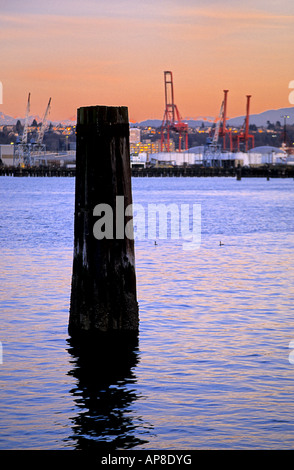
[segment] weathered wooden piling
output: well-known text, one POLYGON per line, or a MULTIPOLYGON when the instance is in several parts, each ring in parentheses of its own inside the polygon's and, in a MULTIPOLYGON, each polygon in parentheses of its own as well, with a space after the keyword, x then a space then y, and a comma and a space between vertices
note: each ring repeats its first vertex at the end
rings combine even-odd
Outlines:
POLYGON ((128 107, 91 106, 78 108, 77 123, 76 186, 75 192, 74 249, 70 311, 68 330, 72 337, 85 333, 108 332, 137 332, 139 324, 138 303, 137 304, 134 242, 129 230, 127 237, 124 228, 128 224, 130 230, 130 216, 125 216, 125 208, 132 203, 131 178, 129 147, 129 134, 128 107), (94 225, 99 223, 99 233, 95 232, 94 225))
POLYGON ((242 169, 240 165, 237 169, 236 174, 237 172, 237 181, 241 181, 242 175, 242 169))

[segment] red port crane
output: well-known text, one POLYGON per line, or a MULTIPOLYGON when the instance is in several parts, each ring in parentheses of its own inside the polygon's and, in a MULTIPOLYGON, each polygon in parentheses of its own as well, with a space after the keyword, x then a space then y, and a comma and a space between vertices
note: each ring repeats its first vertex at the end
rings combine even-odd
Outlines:
POLYGON ((249 117, 250 101, 251 95, 246 95, 247 100, 246 103, 246 114, 244 122, 242 127, 237 137, 237 146, 238 152, 240 149, 240 142, 244 142, 245 144, 245 150, 247 153, 248 149, 248 145, 250 138, 251 140, 251 148, 255 147, 254 146, 254 136, 250 134, 249 133, 249 117))
POLYGON ((171 71, 165 71, 164 74, 165 100, 165 109, 164 116, 162 121, 161 130, 161 151, 170 151, 170 132, 174 131, 179 133, 179 153, 182 149, 182 140, 184 137, 184 146, 185 150, 188 150, 188 124, 183 122, 177 107, 174 101, 173 78, 171 71))

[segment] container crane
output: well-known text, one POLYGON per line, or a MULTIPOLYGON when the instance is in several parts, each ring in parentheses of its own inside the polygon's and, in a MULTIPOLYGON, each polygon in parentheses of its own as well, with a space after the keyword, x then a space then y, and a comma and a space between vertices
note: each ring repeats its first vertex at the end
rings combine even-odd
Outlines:
POLYGON ((27 141, 28 137, 28 124, 30 109, 30 94, 29 92, 27 102, 25 118, 24 127, 21 139, 15 143, 14 148, 14 153, 13 164, 21 166, 29 166, 31 162, 30 159, 30 145, 27 141))
POLYGON ((229 136, 230 147, 230 151, 232 151, 232 137, 231 130, 227 129, 226 125, 227 115, 227 95, 229 90, 224 90, 224 97, 220 109, 218 118, 215 121, 216 125, 214 130, 212 139, 209 144, 209 151, 212 152, 220 151, 220 146, 218 143, 219 137, 223 137, 223 144, 222 149, 225 150, 226 148, 226 136, 229 136))
POLYGON ((248 149, 248 145, 250 138, 251 140, 251 148, 255 147, 254 146, 254 136, 250 134, 249 133, 249 117, 250 101, 251 95, 246 95, 246 114, 244 122, 242 127, 238 135, 237 136, 237 146, 238 152, 240 149, 240 142, 244 142, 245 144, 245 150, 247 153, 248 149))
POLYGON ((47 164, 46 155, 46 149, 43 143, 43 139, 44 135, 47 125, 47 118, 50 110, 51 102, 51 97, 49 100, 36 141, 35 143, 27 143, 28 135, 28 124, 30 108, 30 92, 28 98, 24 128, 22 137, 20 142, 16 143, 14 147, 14 165, 29 166, 33 163, 34 164, 38 161, 47 164))
POLYGON ((46 148, 44 143, 43 145, 43 139, 45 131, 47 127, 47 122, 48 124, 47 118, 50 110, 51 102, 51 96, 50 98, 44 114, 39 132, 38 133, 36 141, 33 145, 32 143, 31 152, 31 159, 34 164, 37 162, 40 164, 42 163, 47 164, 46 153, 46 148))
POLYGON ((184 137, 184 147, 186 151, 188 148, 188 124, 183 122, 179 112, 177 106, 174 101, 173 76, 171 71, 165 71, 164 74, 165 102, 165 107, 164 116, 162 121, 161 132, 161 151, 170 151, 170 132, 173 131, 179 133, 179 153, 182 149, 182 140, 184 137))

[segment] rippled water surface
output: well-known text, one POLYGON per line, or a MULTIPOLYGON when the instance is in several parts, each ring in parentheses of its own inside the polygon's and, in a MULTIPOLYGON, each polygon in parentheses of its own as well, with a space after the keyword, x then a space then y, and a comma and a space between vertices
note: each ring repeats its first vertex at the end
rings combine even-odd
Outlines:
POLYGON ((89 448, 130 449, 289 449, 294 447, 294 366, 289 359, 289 342, 294 339, 293 299, 294 199, 294 181, 289 179, 244 179, 237 181, 231 178, 133 178, 133 200, 141 204, 156 203, 201 204, 201 244, 198 250, 184 251, 180 239, 156 240, 136 241, 137 288, 140 311, 140 331, 138 342, 123 353, 115 351, 113 355, 103 349, 84 351, 71 344, 67 331, 72 262, 74 194, 74 178, 20 178, 0 177, 0 292, 2 360, 1 364, 0 445, 2 449, 85 449, 89 448))

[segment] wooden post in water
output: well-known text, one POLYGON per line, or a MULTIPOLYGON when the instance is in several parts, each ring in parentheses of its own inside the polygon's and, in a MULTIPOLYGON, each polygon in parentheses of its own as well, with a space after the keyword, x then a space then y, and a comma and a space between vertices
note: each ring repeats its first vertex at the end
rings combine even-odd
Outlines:
POLYGON ((91 106, 78 108, 77 123, 76 186, 75 193, 74 242, 74 251, 70 310, 68 330, 71 337, 79 336, 84 333, 129 332, 138 333, 139 319, 136 286, 134 244, 131 218, 125 215, 125 210, 132 202, 130 157, 129 150, 129 134, 128 107, 91 106), (127 237, 125 233, 126 224, 129 225, 127 237))

